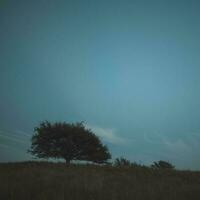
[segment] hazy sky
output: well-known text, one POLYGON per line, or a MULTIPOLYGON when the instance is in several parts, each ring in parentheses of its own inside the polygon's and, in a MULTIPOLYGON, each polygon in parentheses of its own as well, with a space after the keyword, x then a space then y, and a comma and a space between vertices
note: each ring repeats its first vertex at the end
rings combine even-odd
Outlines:
POLYGON ((200 2, 193 0, 112 0, 70 0, 0 0, 0 161, 13 161, 30 159, 26 152, 30 144, 30 138, 34 128, 43 120, 72 122, 83 121, 107 144, 113 156, 124 156, 131 160, 145 164, 149 164, 157 160, 164 160, 172 162, 178 168, 200 169, 200 37, 200 2))

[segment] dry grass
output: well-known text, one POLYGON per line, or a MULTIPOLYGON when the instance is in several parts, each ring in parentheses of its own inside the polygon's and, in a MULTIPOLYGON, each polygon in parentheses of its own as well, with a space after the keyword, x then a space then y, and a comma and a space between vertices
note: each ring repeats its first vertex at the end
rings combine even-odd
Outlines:
POLYGON ((20 163, 0 164, 0 199, 3 200, 200 200, 200 172, 160 170, 155 170, 145 167, 123 167, 119 168, 110 166, 75 165, 67 166, 63 164, 47 163, 31 162, 24 163, 20 163))

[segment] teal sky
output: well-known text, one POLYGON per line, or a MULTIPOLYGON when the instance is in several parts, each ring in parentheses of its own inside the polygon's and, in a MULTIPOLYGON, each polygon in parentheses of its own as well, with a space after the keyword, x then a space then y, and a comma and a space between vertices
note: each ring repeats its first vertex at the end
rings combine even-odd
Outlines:
POLYGON ((26 152, 30 144, 30 139, 34 127, 43 120, 72 122, 83 121, 107 144, 113 156, 123 156, 131 160, 146 164, 159 160, 171 161, 177 168, 192 169, 200 169, 200 38, 200 2, 196 0, 136 0, 103 0, 99 1, 95 0, 33 0, 0 0, 0 162, 26 160, 31 158, 26 152))

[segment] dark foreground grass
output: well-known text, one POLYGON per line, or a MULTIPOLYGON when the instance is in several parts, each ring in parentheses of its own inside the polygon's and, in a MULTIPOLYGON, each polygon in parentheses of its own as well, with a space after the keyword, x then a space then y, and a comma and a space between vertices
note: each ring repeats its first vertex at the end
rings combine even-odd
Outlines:
POLYGON ((64 164, 28 162, 26 163, 20 163, 0 164, 0 200, 200 200, 200 172, 180 171, 156 170, 143 167, 122 167, 120 168, 108 166, 91 166, 77 165, 67 166, 64 164))

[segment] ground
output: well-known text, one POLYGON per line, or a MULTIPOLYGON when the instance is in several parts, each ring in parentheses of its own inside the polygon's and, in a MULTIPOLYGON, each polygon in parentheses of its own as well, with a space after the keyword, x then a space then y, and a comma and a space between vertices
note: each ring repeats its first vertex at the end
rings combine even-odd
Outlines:
POLYGON ((66 165, 62 163, 30 162, 23 163, 14 163, 0 164, 0 199, 5 200, 200 200, 200 172, 169 170, 157 170, 145 167, 121 167, 105 166, 83 165, 66 165))

